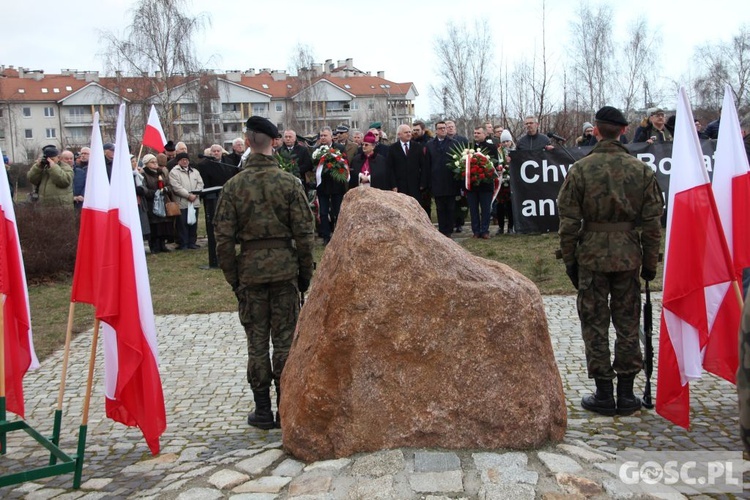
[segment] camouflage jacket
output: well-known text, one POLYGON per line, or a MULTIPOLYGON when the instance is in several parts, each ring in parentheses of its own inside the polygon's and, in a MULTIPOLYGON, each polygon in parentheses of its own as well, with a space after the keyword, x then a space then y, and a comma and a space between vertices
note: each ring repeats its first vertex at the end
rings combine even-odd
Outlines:
POLYGON ((295 279, 299 276, 310 280, 313 272, 313 258, 312 254, 314 221, 304 190, 298 178, 280 169, 277 160, 270 156, 252 153, 245 161, 242 171, 227 181, 218 200, 214 220, 214 228, 218 261, 227 281, 234 288, 251 285, 295 279), (238 254, 235 244, 241 244, 238 254))
POLYGON ((624 146, 615 140, 604 140, 596 145, 588 155, 574 164, 569 171, 558 195, 557 203, 560 221, 559 232, 562 255, 567 266, 578 261, 579 266, 598 272, 612 272, 636 269, 641 265, 652 270, 656 270, 661 236, 661 219, 664 203, 662 193, 651 168, 628 153, 624 146), (634 229, 610 232, 586 230, 584 223, 632 223, 634 229), (635 224, 639 220, 642 226, 641 234, 635 230, 635 224))

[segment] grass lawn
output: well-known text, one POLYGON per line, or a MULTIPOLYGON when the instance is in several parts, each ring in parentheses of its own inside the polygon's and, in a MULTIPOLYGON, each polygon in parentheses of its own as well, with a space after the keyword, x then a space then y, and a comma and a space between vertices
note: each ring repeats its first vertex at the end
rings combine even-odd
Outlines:
MULTIPOLYGON (((236 300, 221 271, 217 269, 205 270, 200 268, 208 265, 207 249, 174 252, 147 256, 152 297, 155 314, 189 314, 236 310, 236 300)), ((471 253, 481 257, 505 263, 533 281, 543 294, 573 294, 574 290, 566 275, 562 261, 555 259, 554 253, 558 246, 557 234, 536 235, 506 235, 496 236, 487 241, 468 238, 458 241, 471 253)), ((71 278, 63 281, 30 285, 29 289, 35 347, 40 360, 63 345, 70 305, 71 278)), ((82 332, 93 325, 93 308, 86 304, 76 304, 73 332, 82 332)), ((652 289, 660 291, 662 269, 660 264, 652 289)), ((319 263, 324 249, 318 240, 315 250, 315 260, 319 263)), ((199 235, 206 233, 199 227, 199 235)))

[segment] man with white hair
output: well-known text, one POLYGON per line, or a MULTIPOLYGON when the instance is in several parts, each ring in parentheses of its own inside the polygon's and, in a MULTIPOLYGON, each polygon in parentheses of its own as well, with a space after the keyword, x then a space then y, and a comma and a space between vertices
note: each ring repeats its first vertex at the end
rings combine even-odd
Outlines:
POLYGON ((420 202, 422 189, 427 183, 426 177, 427 173, 423 148, 412 140, 412 129, 410 125, 402 124, 397 129, 397 140, 388 147, 389 152, 385 159, 388 170, 395 172, 398 192, 409 195, 420 202))
POLYGON ((245 143, 243 138, 235 138, 232 142, 232 151, 225 156, 223 162, 226 163, 237 166, 241 166, 240 163, 244 152, 246 148, 245 143))
MULTIPOLYGON (((308 148, 302 145, 297 142, 297 135, 295 131, 291 129, 286 129, 283 133, 283 145, 280 150, 281 153, 286 152, 292 159, 296 160, 299 172, 304 172, 312 171, 312 159, 308 148)), ((300 179, 306 186, 304 175, 300 173, 300 179)))
POLYGON ((175 157, 167 162, 167 168, 170 172, 178 163, 178 159, 177 161, 176 155, 183 153, 187 154, 188 150, 187 145, 181 141, 175 144, 175 157))

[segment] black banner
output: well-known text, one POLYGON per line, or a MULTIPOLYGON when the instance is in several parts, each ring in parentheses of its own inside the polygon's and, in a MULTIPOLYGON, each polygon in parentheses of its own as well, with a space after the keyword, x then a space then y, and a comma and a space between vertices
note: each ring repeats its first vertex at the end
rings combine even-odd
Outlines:
MULTIPOLYGON (((559 146, 549 151, 511 151, 510 181, 512 197, 514 228, 517 233, 534 233, 557 232, 559 223, 556 202, 557 195, 567 173, 572 164, 590 152, 592 147, 576 148, 563 148, 559 146)), ((672 143, 653 144, 641 143, 625 145, 631 154, 651 167, 664 194, 665 205, 668 200, 669 177, 671 168, 672 143)), ((713 165, 716 141, 708 140, 702 142, 704 159, 710 178, 713 174, 713 165)))

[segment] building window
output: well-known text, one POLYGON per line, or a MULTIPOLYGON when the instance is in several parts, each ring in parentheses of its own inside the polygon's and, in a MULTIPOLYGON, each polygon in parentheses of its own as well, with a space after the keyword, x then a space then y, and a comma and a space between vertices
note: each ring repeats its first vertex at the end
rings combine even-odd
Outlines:
POLYGON ((358 101, 352 101, 351 104, 351 109, 353 110, 357 110, 359 109, 359 105, 358 101))
POLYGON ((5 131, 4 129, 0 129, 0 139, 5 139, 5 131))
POLYGON ((280 132, 281 131, 285 128, 284 127, 283 123, 277 123, 277 128, 280 132))
POLYGON ((241 104, 239 103, 222 103, 222 112, 241 112, 241 104))
POLYGON ((4 115, 4 111, 1 107, 0 109, 0 117, 1 119, 4 115))
POLYGON ((44 116, 47 117, 53 117, 55 116, 54 109, 53 107, 45 107, 44 110, 44 116))
POLYGON ((24 130, 25 138, 28 139, 32 139, 33 137, 33 133, 32 129, 26 129, 24 130))
POLYGON ((267 106, 264 104, 253 104, 253 114, 260 115, 264 115, 267 111, 267 106))
POLYGON ((31 117, 31 108, 29 107, 23 107, 22 109, 22 113, 24 117, 31 117))
POLYGON ((56 138, 56 129, 54 128, 46 128, 46 138, 56 138))
POLYGON ((374 101, 370 100, 368 103, 368 109, 370 110, 374 110, 375 105, 374 101))
POLYGON ((283 112, 283 103, 277 102, 275 105, 276 112, 283 112))
POLYGON ((86 114, 86 110, 84 107, 80 106, 75 106, 68 109, 70 117, 71 116, 82 116, 86 114))
POLYGON ((229 124, 225 123, 223 127, 225 133, 235 133, 239 131, 239 125, 233 123, 229 124))

